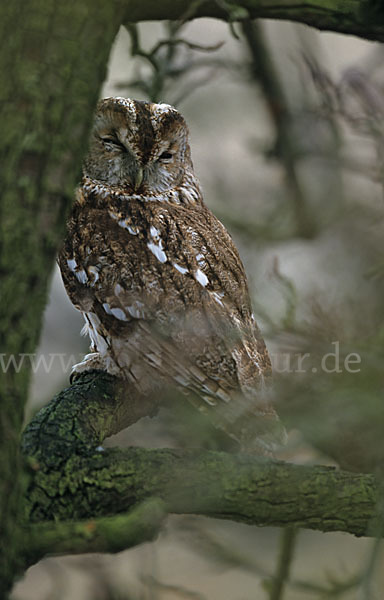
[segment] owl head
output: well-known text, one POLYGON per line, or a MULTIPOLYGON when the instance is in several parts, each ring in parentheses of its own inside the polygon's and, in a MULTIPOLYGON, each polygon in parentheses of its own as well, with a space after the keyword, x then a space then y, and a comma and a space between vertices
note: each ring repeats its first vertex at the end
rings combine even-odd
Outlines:
POLYGON ((101 100, 97 107, 94 124, 91 136, 89 152, 84 163, 84 174, 89 177, 105 185, 116 186, 129 193, 144 194, 155 194, 164 192, 178 186, 182 182, 186 169, 192 168, 188 139, 189 133, 184 119, 176 109, 166 104, 159 104, 116 97, 101 100))

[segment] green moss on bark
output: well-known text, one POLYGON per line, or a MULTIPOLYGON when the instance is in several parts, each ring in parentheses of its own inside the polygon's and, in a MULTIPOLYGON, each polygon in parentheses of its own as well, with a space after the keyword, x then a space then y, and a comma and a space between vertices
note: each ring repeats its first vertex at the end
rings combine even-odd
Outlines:
MULTIPOLYGON (((2 43, 0 58, 0 112, 2 127, 0 142, 1 179, 0 184, 0 351, 7 366, 8 360, 20 361, 22 353, 33 353, 38 340, 47 289, 57 249, 65 227, 65 216, 70 206, 93 111, 104 76, 110 48, 121 20, 118 4, 98 0, 64 3, 51 0, 16 1, 0 5, 0 32, 2 43)), ((29 370, 24 360, 25 367, 18 369, 11 365, 0 373, 0 594, 4 598, 18 567, 18 524, 20 512, 21 482, 18 451, 19 435, 23 420, 23 410, 29 383, 29 370)))
POLYGON ((36 523, 49 520, 87 519, 127 512, 139 503, 154 497, 164 500, 169 512, 201 514, 259 525, 306 527, 323 531, 343 531, 359 535, 370 535, 368 528, 373 531, 379 491, 375 477, 339 471, 335 468, 316 466, 305 467, 239 454, 198 450, 187 451, 166 449, 148 450, 138 448, 99 450, 95 449, 103 438, 123 427, 123 422, 133 422, 145 414, 150 414, 159 407, 157 402, 147 400, 147 405, 125 386, 122 394, 120 381, 99 371, 81 375, 74 386, 65 390, 34 418, 25 431, 23 447, 29 459, 31 477, 25 499, 26 520, 36 523))
POLYGON ((153 540, 157 535, 166 515, 164 503, 157 499, 150 499, 137 507, 127 514, 122 514, 112 517, 97 518, 79 522, 65 521, 32 525, 24 529, 24 544, 25 550, 23 558, 26 566, 34 563, 49 553, 61 553, 59 554, 94 552, 118 552, 141 543, 153 540))

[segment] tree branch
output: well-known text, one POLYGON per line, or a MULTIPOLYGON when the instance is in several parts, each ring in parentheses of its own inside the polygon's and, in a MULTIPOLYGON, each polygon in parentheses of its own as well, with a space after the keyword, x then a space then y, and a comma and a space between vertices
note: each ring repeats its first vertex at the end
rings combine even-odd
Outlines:
MULTIPOLYGON (((94 372, 81 375, 74 385, 63 392, 36 416, 26 430, 23 443, 24 451, 29 456, 30 480, 25 497, 25 507, 28 520, 35 523, 49 520, 92 519, 118 513, 125 513, 138 504, 153 497, 161 499, 170 513, 192 513, 233 520, 261 526, 293 526, 328 531, 343 531, 358 535, 371 535, 379 494, 379 486, 373 475, 362 475, 339 471, 335 468, 318 466, 301 466, 258 458, 250 455, 208 451, 167 449, 151 450, 136 448, 103 450, 99 445, 103 437, 121 428, 120 416, 124 413, 124 422, 132 422, 145 413, 153 414, 159 405, 158 401, 148 402, 145 409, 135 402, 131 405, 122 393, 120 381, 104 373, 94 372)), ((63 541, 64 548, 70 531, 66 526, 65 533, 56 532, 51 535, 63 541)), ((33 551, 27 551, 28 556, 42 553, 33 543, 33 551)), ((84 546, 79 542, 78 552, 84 546)))
POLYGON ((25 548, 24 555, 25 567, 33 564, 48 554, 66 554, 100 552, 118 552, 147 541, 152 541, 158 534, 166 514, 164 503, 157 499, 150 499, 131 511, 130 513, 78 522, 69 521, 39 523, 24 528, 24 542, 25 548))
POLYGON ((289 20, 306 24, 321 30, 327 30, 347 34, 351 34, 368 39, 384 41, 384 12, 381 4, 372 0, 315 0, 309 0, 302 2, 295 0, 232 0, 228 2, 189 0, 173 0, 169 2, 158 2, 154 0, 144 3, 139 0, 129 0, 126 20, 132 22, 167 19, 171 20, 200 17, 208 17, 221 18, 225 20, 237 20, 241 18, 263 18, 289 20))
POLYGON ((310 213, 305 193, 301 184, 297 162, 298 154, 298 146, 294 133, 294 119, 289 106, 284 89, 275 66, 262 29, 258 23, 246 19, 242 24, 242 29, 251 57, 250 70, 254 80, 260 84, 272 122, 275 126, 276 138, 274 151, 276 157, 280 160, 285 172, 287 186, 291 200, 296 224, 296 234, 309 239, 315 235, 316 227, 313 217, 310 213))
POLYGON ((305 467, 246 455, 197 450, 186 451, 171 449, 150 450, 138 448, 128 448, 93 452, 86 456, 75 455, 67 461, 63 468, 46 470, 35 464, 35 475, 26 495, 26 510, 33 522, 50 519, 85 519, 127 511, 137 503, 153 496, 161 498, 166 504, 169 512, 199 514, 262 526, 283 526, 290 525, 324 531, 342 531, 361 536, 366 534, 369 523, 375 516, 375 509, 378 498, 378 486, 373 476, 343 472, 331 467, 315 466, 305 467))

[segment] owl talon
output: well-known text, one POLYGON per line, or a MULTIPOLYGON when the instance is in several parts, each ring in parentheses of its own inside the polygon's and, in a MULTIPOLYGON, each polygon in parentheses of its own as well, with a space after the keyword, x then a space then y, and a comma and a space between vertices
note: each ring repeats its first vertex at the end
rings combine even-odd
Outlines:
POLYGON ((73 385, 80 376, 80 373, 75 371, 72 371, 69 377, 69 381, 70 385, 73 385))
POLYGON ((97 370, 107 372, 113 375, 117 375, 121 372, 109 356, 104 356, 97 352, 85 355, 83 360, 79 363, 75 364, 72 368, 70 376, 71 385, 82 372, 97 370))

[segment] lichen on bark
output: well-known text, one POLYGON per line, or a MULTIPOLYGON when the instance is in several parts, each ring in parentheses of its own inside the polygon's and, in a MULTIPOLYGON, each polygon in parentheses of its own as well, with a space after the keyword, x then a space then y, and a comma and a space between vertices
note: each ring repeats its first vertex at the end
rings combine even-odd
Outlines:
MULTIPOLYGON (((0 140, 1 179, 0 184, 0 351, 7 361, 19 361, 22 354, 34 352, 38 340, 47 291, 57 249, 64 231, 66 214, 72 201, 72 193, 79 171, 93 111, 104 76, 110 48, 122 18, 117 4, 86 0, 80 2, 60 3, 54 0, 15 1, 0 4, 0 29, 2 44, 0 56, 0 113, 2 125, 0 140)), ((18 373, 12 364, 0 374, 0 596, 4 596, 20 566, 19 547, 23 542, 20 527, 22 481, 18 445, 29 381, 29 370, 23 367, 18 373)))
POLYGON ((65 390, 35 417, 25 430, 23 448, 29 459, 31 477, 25 500, 27 521, 36 523, 49 520, 86 519, 127 512, 140 503, 154 497, 162 500, 169 512, 200 514, 263 526, 286 526, 304 527, 326 531, 343 531, 358 535, 367 535, 375 518, 379 489, 374 476, 344 472, 332 467, 294 465, 239 453, 217 452, 198 449, 194 450, 126 448, 97 448, 104 438, 128 423, 132 423, 145 414, 153 414, 160 407, 157 400, 148 400, 146 406, 130 400, 130 390, 118 380, 104 373, 95 371, 80 375, 73 387, 65 390))

